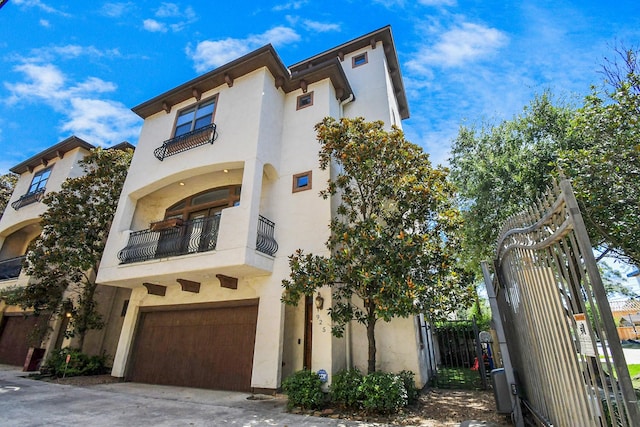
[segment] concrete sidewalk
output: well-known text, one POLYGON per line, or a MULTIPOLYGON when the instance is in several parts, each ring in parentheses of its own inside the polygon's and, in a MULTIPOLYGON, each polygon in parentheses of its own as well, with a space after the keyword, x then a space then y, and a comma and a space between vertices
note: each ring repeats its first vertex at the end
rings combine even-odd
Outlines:
POLYGON ((215 426, 219 425, 252 426, 373 426, 377 424, 356 422, 285 413, 286 398, 266 398, 262 400, 248 400, 251 394, 175 387, 159 386, 135 383, 115 383, 82 387, 56 384, 25 378, 26 374, 13 367, 0 365, 0 426, 71 426, 125 426, 129 427, 146 426, 215 426))
MULTIPOLYGON (((301 427, 324 426, 344 427, 357 426, 366 427, 383 426, 387 424, 342 420, 286 413, 286 397, 255 396, 248 393, 232 392, 125 382, 83 386, 64 385, 29 379, 26 373, 13 366, 0 365, 0 426, 7 427, 64 426, 114 427, 163 426, 276 426, 301 427)), ((475 421, 466 421, 460 426, 469 427, 488 427, 493 424, 475 421)))

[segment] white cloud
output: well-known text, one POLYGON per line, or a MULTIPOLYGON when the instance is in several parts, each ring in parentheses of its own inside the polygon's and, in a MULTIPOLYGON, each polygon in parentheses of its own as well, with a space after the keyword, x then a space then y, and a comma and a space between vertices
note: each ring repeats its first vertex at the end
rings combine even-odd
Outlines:
MULTIPOLYGON (((457 0, 418 0, 417 3, 424 6, 442 7, 443 6, 457 6, 457 0)), ((374 3, 380 4, 389 9, 396 8, 404 8, 406 4, 411 4, 411 2, 407 2, 404 0, 374 0, 374 3)))
POLYGON ((324 23, 316 21, 306 20, 302 22, 307 28, 317 32, 341 31, 340 25, 335 23, 324 23))
POLYGON ((71 98, 68 113, 68 120, 62 125, 61 130, 65 132, 69 132, 92 143, 104 146, 119 142, 137 136, 139 129, 139 122, 136 116, 122 104, 114 101, 79 97, 71 98))
POLYGON ((431 66, 444 67, 454 67, 466 65, 470 62, 481 60, 493 54, 508 43, 508 38, 506 34, 496 29, 473 23, 465 22, 441 35, 440 39, 433 46, 425 46, 413 55, 414 59, 407 62, 407 68, 414 71, 423 72, 431 66))
POLYGON ((117 18, 126 15, 129 11, 135 7, 135 4, 131 2, 117 2, 115 3, 107 3, 103 5, 101 9, 101 13, 105 16, 113 18, 117 18))
POLYGON ((156 19, 145 19, 143 22, 144 29, 151 32, 159 32, 166 33, 170 28, 173 33, 181 31, 190 24, 197 20, 197 15, 191 5, 183 9, 176 3, 163 2, 160 7, 156 10, 155 15, 156 19))
POLYGON ((181 16, 180 8, 177 4, 173 3, 163 3, 157 11, 155 15, 158 17, 176 17, 181 16))
POLYGON ((12 0, 12 3, 25 8, 37 8, 47 13, 55 14, 67 17, 71 16, 70 14, 63 12, 48 5, 39 0, 12 0))
POLYGON ((50 26, 50 22, 48 20, 44 19, 40 19, 39 22, 39 23, 42 27, 49 28, 50 26))
POLYGON ((56 59, 72 59, 85 56, 95 59, 104 57, 111 58, 122 56, 117 48, 113 49, 100 50, 93 46, 89 46, 73 45, 67 45, 57 46, 53 45, 42 48, 35 48, 30 50, 27 56, 17 55, 9 55, 7 59, 18 62, 25 63, 41 63, 52 62, 56 59))
POLYGON ((308 0, 299 0, 297 1, 292 1, 274 6, 272 9, 274 11, 293 10, 297 10, 301 9, 304 5, 308 3, 308 0))
POLYGON ((165 24, 160 22, 153 19, 145 19, 143 22, 143 28, 148 31, 153 32, 167 32, 167 28, 165 24))
POLYGON ((422 5, 429 6, 456 6, 457 4, 457 0, 418 0, 418 3, 422 5))
POLYGON ((299 41, 301 37, 292 29, 287 27, 279 26, 269 30, 264 33, 255 35, 251 35, 244 39, 239 39, 229 38, 221 40, 206 40, 198 43, 194 50, 187 46, 186 53, 194 62, 194 67, 197 72, 203 72, 209 69, 217 67, 233 60, 257 48, 269 43, 276 45, 282 45, 299 41))
POLYGON ((23 74, 23 81, 16 83, 3 83, 11 95, 4 101, 11 105, 35 103, 43 103, 62 115, 61 131, 70 132, 94 144, 106 146, 136 137, 139 131, 139 119, 122 103, 99 98, 102 94, 114 92, 118 87, 113 83, 94 77, 89 77, 83 81, 74 84, 53 64, 24 63, 14 67, 13 71, 23 74))

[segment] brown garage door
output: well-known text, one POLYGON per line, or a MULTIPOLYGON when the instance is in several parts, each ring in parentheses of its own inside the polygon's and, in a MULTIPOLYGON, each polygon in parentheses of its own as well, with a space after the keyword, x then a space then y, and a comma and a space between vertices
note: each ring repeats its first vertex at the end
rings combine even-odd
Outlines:
POLYGON ((23 366, 29 349, 29 336, 38 323, 39 317, 33 316, 25 316, 21 314, 12 316, 5 316, 0 319, 0 363, 5 364, 23 366))
POLYGON ((187 305, 177 309, 141 312, 128 378, 132 381, 159 384, 226 390, 250 391, 258 307, 257 300, 252 300, 239 305, 210 308, 194 305, 187 305))

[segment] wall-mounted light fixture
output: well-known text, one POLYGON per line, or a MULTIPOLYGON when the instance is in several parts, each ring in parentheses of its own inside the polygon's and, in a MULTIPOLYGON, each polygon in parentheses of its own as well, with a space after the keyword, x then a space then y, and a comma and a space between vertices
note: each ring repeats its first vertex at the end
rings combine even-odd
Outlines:
POLYGON ((317 308, 319 310, 323 308, 324 300, 320 293, 318 293, 315 299, 315 304, 317 308))

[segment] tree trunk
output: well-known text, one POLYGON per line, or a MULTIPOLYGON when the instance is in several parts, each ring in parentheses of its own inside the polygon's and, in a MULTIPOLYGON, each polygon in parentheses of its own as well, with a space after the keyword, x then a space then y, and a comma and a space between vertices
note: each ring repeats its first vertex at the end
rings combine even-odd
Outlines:
POLYGON ((90 319, 94 314, 95 307, 94 304, 94 296, 97 285, 92 282, 85 284, 80 300, 82 305, 80 308, 82 314, 80 316, 80 321, 76 328, 79 336, 79 348, 82 352, 86 334, 90 328, 89 327, 90 319))
POLYGON ((375 328, 376 322, 377 320, 375 316, 375 303, 372 301, 367 301, 367 322, 366 329, 367 327, 368 349, 368 368, 367 372, 371 373, 375 372, 376 368, 376 351, 375 328))

